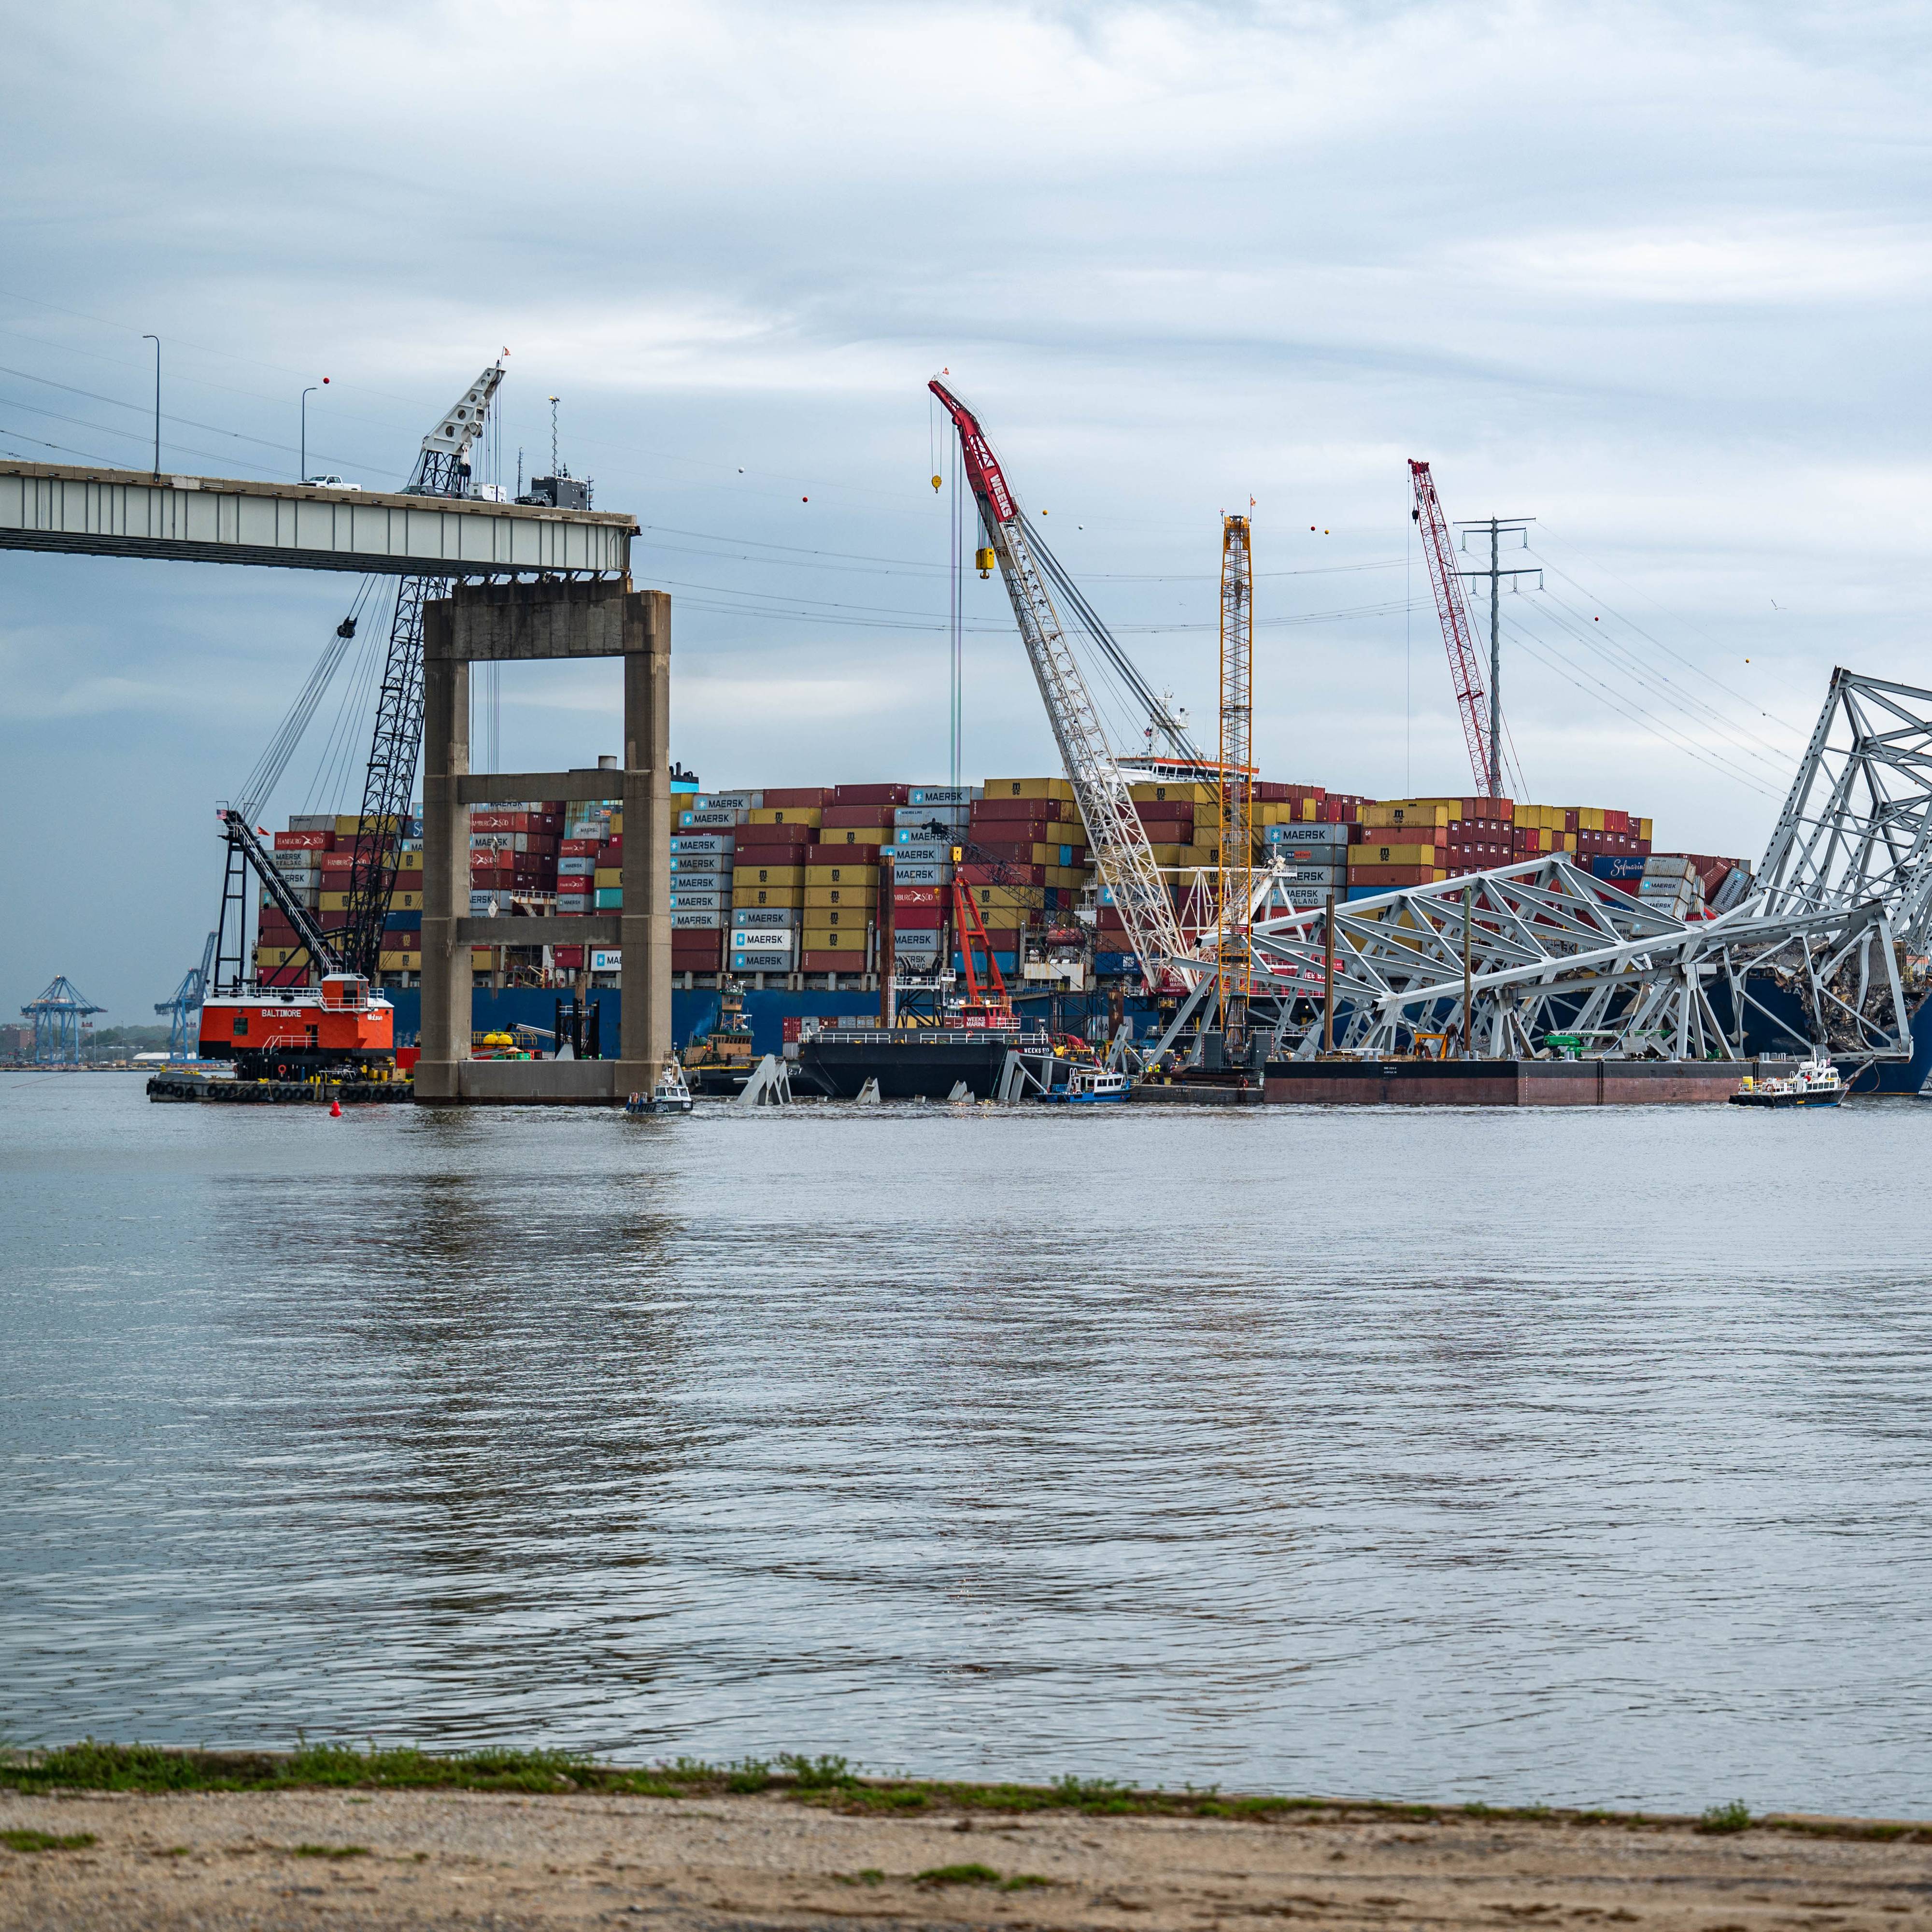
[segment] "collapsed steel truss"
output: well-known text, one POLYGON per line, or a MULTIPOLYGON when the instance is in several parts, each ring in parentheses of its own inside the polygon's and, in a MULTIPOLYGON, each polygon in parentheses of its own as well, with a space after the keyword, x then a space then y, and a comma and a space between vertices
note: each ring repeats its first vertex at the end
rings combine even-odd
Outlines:
MULTIPOLYGON (((1580 870, 1564 855, 1549 854, 1484 874, 1355 899, 1336 908, 1333 940, 1336 1050, 1385 1055, 1425 1050, 1514 1058, 1546 1051, 1549 1035, 1567 1036, 1588 1057, 1726 1059, 1740 1057, 1748 1023, 1804 1052, 1818 1042, 1853 1058, 1889 1058, 1910 1052, 1909 1024, 1891 932, 1881 906, 1823 910, 1795 916, 1761 916, 1751 903, 1717 920, 1685 922, 1647 908, 1638 898, 1580 870), (1748 983, 1750 974, 1766 974, 1795 1000, 1798 1020, 1748 983)), ((1270 910, 1264 884, 1253 920, 1256 1000, 1274 999, 1277 1040, 1305 1058, 1322 1050, 1324 1030, 1316 1018, 1328 970, 1328 913, 1322 907, 1270 910)))
POLYGON ((1846 910, 1874 900, 1882 905, 1896 934, 1912 954, 1924 953, 1932 924, 1932 692, 1835 668, 1824 707, 1758 873, 1756 909, 1766 916, 1798 915, 1824 910, 1846 910))
MULTIPOLYGON (((1333 970, 1332 1047, 1340 1052, 1516 1058, 1564 1050, 1593 1058, 1738 1058, 1747 1045, 1864 1062, 1912 1057, 1912 1009, 1924 994, 1932 926, 1932 692, 1840 670, 1834 671, 1826 702, 1749 897, 1720 916, 1683 922, 1552 854, 1482 874, 1347 901, 1330 907, 1274 874, 1257 878, 1248 926, 1252 953, 1252 1025, 1280 1052, 1309 1058, 1324 1048, 1325 986, 1333 970)), ((1182 923, 1198 928, 1198 958, 1212 961, 1220 942, 1202 881, 1197 880, 1182 923)), ((1204 980, 1183 1004, 1148 1058, 1157 1058, 1204 1018, 1204 980)))

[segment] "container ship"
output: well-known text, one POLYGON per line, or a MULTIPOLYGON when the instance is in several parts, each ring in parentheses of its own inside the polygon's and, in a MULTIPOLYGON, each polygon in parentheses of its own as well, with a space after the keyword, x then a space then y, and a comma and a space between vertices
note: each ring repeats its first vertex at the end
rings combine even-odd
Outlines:
MULTIPOLYGON (((674 1039, 701 1092, 730 1092, 765 1053, 803 1052, 802 1028, 814 1030, 815 1078, 836 1091, 850 1084, 838 1049, 883 1017, 890 982, 964 974, 953 892, 962 893, 1010 992, 1015 1031, 1110 1036, 1124 1019, 1139 1034, 1159 1017, 1142 994, 1123 923, 1094 872, 1070 784, 1060 776, 1000 777, 957 786, 904 782, 708 790, 682 772, 674 778, 670 862, 674 1039)), ((1378 800, 1312 784, 1253 782, 1254 859, 1277 872, 1290 902, 1312 904, 1450 878, 1553 851, 1678 918, 1722 911, 1750 890, 1751 868, 1736 858, 1654 849, 1651 818, 1626 808, 1460 796, 1378 800)), ((602 1040, 619 1039, 618 952, 596 946, 518 946, 506 938, 519 913, 583 915, 622 910, 622 809, 616 799, 599 804, 538 800, 470 814, 470 914, 505 920, 506 943, 473 949, 475 1028, 548 1037, 560 991, 600 1008, 602 1040)), ((296 816, 273 836, 274 866, 326 934, 344 921, 356 854, 374 838, 383 844, 392 897, 372 994, 389 1004, 397 1046, 413 1045, 419 1028, 422 848, 416 823, 377 835, 356 817, 296 816)), ((1186 929, 1204 915, 1202 882, 1219 857, 1220 788, 1206 776, 1148 760, 1131 793, 1186 929)), ((986 1041, 933 1042, 917 1049, 932 1065, 892 1077, 892 1088, 926 1093, 941 1079, 983 1094, 994 1049, 986 1041)), ((264 988, 308 987, 310 965, 284 913, 262 905, 252 962, 264 988)))

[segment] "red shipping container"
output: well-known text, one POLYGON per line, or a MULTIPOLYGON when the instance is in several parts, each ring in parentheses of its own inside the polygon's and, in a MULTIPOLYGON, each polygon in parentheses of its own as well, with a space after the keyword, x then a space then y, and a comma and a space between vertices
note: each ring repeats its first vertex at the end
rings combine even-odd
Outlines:
POLYGON ((800 1016, 782 1016, 782 1042, 796 1042, 801 1038, 802 1020, 800 1016))
POLYGON ((580 970, 584 963, 584 949, 580 946, 557 946, 553 951, 553 964, 557 969, 568 970, 580 970))
POLYGON ((824 808, 821 814, 821 824, 824 828, 842 827, 885 828, 893 824, 893 808, 874 805, 842 803, 824 808))
POLYGON ((1053 799, 981 799, 970 802, 969 822, 974 824, 1006 818, 1019 818, 1057 820, 1064 818, 1078 818, 1078 807, 1072 802, 1053 799))
POLYGON ((804 855, 802 862, 808 866, 824 866, 877 867, 878 848, 866 844, 814 844, 802 848, 804 855))
POLYGON ((1351 868, 1348 875, 1349 885, 1374 885, 1384 886, 1405 886, 1432 883, 1447 868, 1408 866, 1377 866, 1351 868))
MULTIPOLYGON (((1191 824, 1196 814, 1196 807, 1192 802, 1136 802, 1136 811, 1144 824, 1178 821, 1191 824)), ((1166 842, 1186 842, 1168 841, 1166 842)))
POLYGON ((937 904, 895 905, 892 909, 892 925, 895 928, 904 931, 934 931, 940 926, 945 916, 943 908, 937 904))
POLYGON ((764 807, 770 808, 806 808, 820 807, 834 801, 833 789, 828 788, 794 788, 764 790, 762 794, 764 807))
POLYGON ((333 849, 336 834, 329 831, 279 831, 274 835, 274 849, 278 851, 295 850, 311 850, 326 852, 333 849))
POLYGON ((599 842, 596 848, 601 862, 614 865, 622 862, 622 839, 620 835, 616 837, 599 842))
POLYGON ((580 838, 562 840, 559 848, 560 856, 571 857, 594 857, 598 850, 598 842, 594 839, 580 838))
POLYGON ((823 972, 863 974, 866 970, 866 955, 864 950, 847 951, 808 950, 802 952, 802 970, 808 972, 823 972))
POLYGON ((940 904, 949 896, 941 887, 935 886, 896 885, 892 889, 892 902, 896 908, 940 904))
POLYGON ((737 829, 736 843, 740 851, 754 847, 802 845, 818 842, 815 829, 801 824, 747 824, 737 829))
POLYGON ((864 784, 836 787, 832 802, 836 806, 899 806, 908 802, 911 788, 906 784, 864 784))
POLYGON ((962 864, 956 868, 956 878, 964 884, 1043 886, 1045 868, 1029 864, 962 864))
POLYGON ((472 808, 469 818, 471 831, 536 833, 560 836, 562 830, 561 819, 548 813, 507 812, 472 808))

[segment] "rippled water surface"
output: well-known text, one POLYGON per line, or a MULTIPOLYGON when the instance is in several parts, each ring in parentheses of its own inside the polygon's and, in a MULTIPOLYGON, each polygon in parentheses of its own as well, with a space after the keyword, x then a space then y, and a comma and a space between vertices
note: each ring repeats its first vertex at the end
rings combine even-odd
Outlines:
POLYGON ((241 1112, 148 1106, 134 1078, 0 1076, 0 1730, 11 1738, 284 1742, 297 1730, 434 1742, 542 1742, 638 1756, 836 1750, 875 1769, 1106 1775, 1252 1788, 1699 1807, 1716 1800, 1898 1814, 1932 1806, 1932 1339, 1922 1204, 1932 1108, 1902 1102, 1798 1118, 1706 1108, 1524 1112, 814 1111, 638 1122, 599 1114, 241 1112))

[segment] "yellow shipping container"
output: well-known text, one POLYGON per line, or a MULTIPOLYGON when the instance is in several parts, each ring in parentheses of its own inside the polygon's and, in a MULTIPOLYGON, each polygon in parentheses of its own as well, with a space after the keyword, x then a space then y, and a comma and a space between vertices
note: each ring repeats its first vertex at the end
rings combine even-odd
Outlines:
POLYGON ((257 946, 254 950, 254 961, 258 968, 278 968, 293 962, 306 963, 306 950, 300 948, 290 949, 257 946))
POLYGON ((807 885, 802 890, 802 904, 808 908, 838 907, 869 908, 878 903, 876 887, 848 884, 840 886, 807 885))
POLYGON ((613 838, 620 836, 622 832, 622 814, 620 810, 612 814, 608 829, 608 836, 613 838))
MULTIPOLYGON (((1044 908, 1045 888, 1034 886, 973 886, 968 889, 974 904, 983 916, 996 912, 1035 910, 1044 908)), ((998 920, 988 920, 988 923, 998 923, 998 920)))
POLYGON ((1437 868, 1442 866, 1442 849, 1432 844, 1354 845, 1348 848, 1348 868, 1352 872, 1360 868, 1411 866, 1437 868))
POLYGON ((1048 886, 1062 888, 1079 888, 1093 876, 1089 868, 1054 866, 1046 868, 1047 876, 1045 883, 1048 886))
POLYGON ((353 837, 364 831, 382 830, 394 833, 399 832, 401 821, 396 815, 338 816, 334 824, 337 837, 353 837))
POLYGON ((1378 802, 1362 808, 1360 821, 1366 826, 1385 828, 1424 824, 1432 827, 1445 826, 1460 814, 1460 800, 1410 800, 1378 802))
POLYGON ((821 827, 817 843, 824 845, 871 845, 875 847, 893 843, 896 835, 892 827, 856 826, 837 826, 827 828, 821 827))
POLYGON ((423 853, 419 850, 404 851, 398 855, 396 862, 397 870, 420 872, 423 868, 423 853))
POLYGON ((864 945, 868 932, 874 922, 872 914, 862 908, 844 912, 820 910, 802 928, 802 943, 806 947, 850 948, 864 945))
POLYGON ((822 808, 793 807, 753 808, 746 812, 745 822, 753 824, 788 824, 818 827, 822 825, 822 808))
POLYGON ((1130 786, 1130 796, 1137 802, 1194 803, 1196 806, 1218 805, 1219 791, 1216 785, 1193 782, 1138 782, 1130 786))
POLYGON ((472 948, 471 952, 472 971, 489 971, 494 968, 494 948, 472 948))
POLYGON ((611 890, 622 890, 624 883, 622 869, 621 866, 612 867, 599 866, 593 874, 593 885, 596 889, 611 890))
POLYGON ((1154 861, 1157 866, 1174 868, 1186 866, 1192 862, 1191 847, 1187 845, 1156 844, 1150 848, 1154 861))
POLYGON ((1577 830, 1602 832, 1605 829, 1605 814, 1604 808, 1580 807, 1575 808, 1576 812, 1577 830))
POLYGON ((1646 818, 1636 820, 1638 829, 1637 836, 1642 841, 1648 842, 1653 838, 1652 821, 1650 818, 1646 818))
POLYGON ((749 906, 802 908, 805 903, 806 889, 802 885, 766 886, 740 883, 734 890, 733 902, 734 908, 749 906))
POLYGON ((387 972, 418 971, 422 966, 422 955, 418 952, 382 952, 378 956, 379 970, 387 972))
POLYGON ((319 896, 319 909, 323 912, 345 911, 349 909, 351 895, 346 892, 324 892, 319 896))
POLYGON ((813 865, 804 868, 804 885, 807 889, 817 886, 868 884, 877 886, 878 867, 866 863, 842 863, 813 865))
POLYGON ((777 887, 802 886, 806 884, 806 869, 802 865, 792 866, 740 866, 733 874, 735 883, 740 886, 749 884, 777 887))
POLYGON ((1072 803, 1076 797, 1070 783, 1063 778, 1034 778, 989 779, 983 782, 983 796, 988 799, 1011 797, 1057 800, 1072 803))

